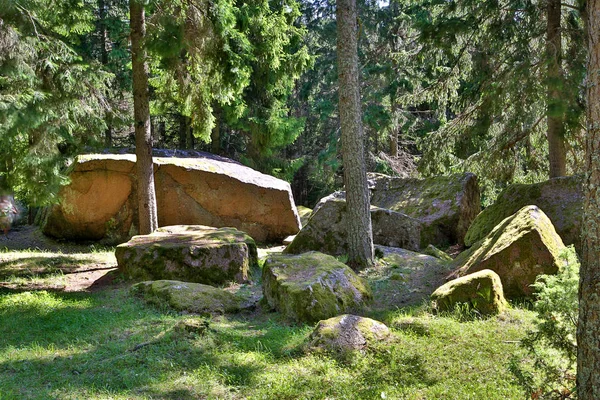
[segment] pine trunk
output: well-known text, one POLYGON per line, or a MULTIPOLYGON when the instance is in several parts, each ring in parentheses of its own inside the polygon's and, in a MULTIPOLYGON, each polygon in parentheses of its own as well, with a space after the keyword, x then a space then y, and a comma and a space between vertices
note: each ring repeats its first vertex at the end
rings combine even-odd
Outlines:
POLYGON ((577 365, 577 384, 578 398, 582 400, 596 400, 600 398, 600 291, 600 130, 600 0, 588 0, 588 40, 587 115, 586 160, 587 173, 585 191, 583 225, 583 247, 580 271, 579 306, 579 318, 577 330, 577 346, 578 350, 577 365))
POLYGON ((152 153, 152 141, 150 121, 148 79, 148 67, 145 59, 146 53, 143 47, 143 41, 145 34, 145 15, 143 6, 139 1, 131 0, 130 6, 131 47, 132 57, 134 114, 136 153, 137 160, 136 165, 137 178, 139 229, 139 234, 149 234, 158 228, 152 153))
POLYGON ((548 0, 547 7, 547 37, 546 48, 548 60, 547 91, 547 122, 548 128, 547 135, 549 150, 549 161, 550 167, 549 174, 550 178, 562 176, 566 175, 566 153, 564 133, 564 115, 563 108, 561 104, 561 89, 563 81, 563 75, 561 67, 562 44, 561 43, 561 0, 548 0))
POLYGON ((370 199, 367 183, 364 152, 363 131, 361 116, 357 46, 357 13, 355 0, 337 0, 337 40, 339 87, 339 108, 342 142, 342 153, 344 169, 344 181, 346 192, 347 210, 346 214, 349 254, 348 264, 355 269, 367 267, 374 263, 370 208, 370 199))
MULTIPOLYGON (((100 61, 102 65, 107 66, 109 61, 108 56, 109 45, 110 47, 109 41, 107 25, 106 20, 108 7, 107 0, 98 0, 99 18, 98 26, 99 30, 100 38, 100 61)), ((110 117, 107 123, 107 128, 105 131, 105 147, 112 147, 113 133, 113 129, 111 124, 110 117)))

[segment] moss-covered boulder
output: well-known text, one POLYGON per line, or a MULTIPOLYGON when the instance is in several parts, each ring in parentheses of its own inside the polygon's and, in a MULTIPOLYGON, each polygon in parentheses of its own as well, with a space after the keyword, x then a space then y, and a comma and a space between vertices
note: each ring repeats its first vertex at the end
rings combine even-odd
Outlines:
POLYGON ((499 275, 507 298, 516 298, 529 296, 534 292, 531 286, 540 274, 554 274, 558 272, 560 260, 560 254, 565 248, 561 238, 557 233, 549 218, 537 206, 526 206, 513 215, 506 218, 494 228, 490 234, 467 250, 462 253, 454 260, 453 264, 456 269, 452 276, 456 277, 462 276, 486 269, 492 270, 499 275))
POLYGON ((453 261, 452 257, 443 251, 430 244, 427 247, 423 252, 423 254, 429 255, 440 259, 446 261, 453 261))
POLYGON ((348 267, 331 256, 316 252, 310 252, 299 255, 270 255, 264 263, 262 279, 264 296, 269 306, 281 312, 285 317, 298 322, 314 322, 348 312, 362 309, 372 298, 370 289, 365 281, 359 277, 348 267))
MULTIPOLYGON (((347 232, 345 217, 346 213, 345 193, 337 192, 320 200, 313 212, 308 222, 285 249, 285 253, 292 254, 298 254, 308 251, 317 251, 336 256, 348 253, 347 232)), ((386 246, 400 247, 412 250, 419 250, 421 224, 416 220, 401 213, 376 207, 371 207, 371 217, 374 243, 386 246)))
POLYGON ((512 184, 500 194, 495 203, 483 210, 475 219, 469 229, 465 238, 465 245, 470 246, 482 239, 492 231, 501 221, 510 216, 526 205, 535 205, 543 211, 550 219, 556 230, 566 245, 574 244, 579 253, 581 249, 581 224, 583 209, 583 179, 581 175, 565 177, 554 178, 544 182, 533 184, 512 184))
POLYGON ((166 306, 178 311, 182 311, 204 315, 231 313, 239 311, 241 307, 241 299, 229 292, 208 285, 170 280, 159 280, 157 281, 146 281, 135 284, 131 289, 134 294, 140 297, 149 303, 160 306, 166 306))
POLYGON ((504 311, 506 307, 506 301, 504 297, 502 285, 500 278, 495 272, 486 269, 459 278, 451 281, 441 286, 431 295, 432 305, 435 310, 440 311, 451 311, 458 305, 462 305, 483 315, 495 315, 504 311))
POLYGON ((460 175, 442 176, 423 179, 408 179, 371 173, 369 179, 372 196, 371 201, 372 205, 402 213, 416 219, 422 223, 420 246, 423 248, 430 244, 437 246, 445 246, 458 243, 463 245, 465 235, 472 221, 480 213, 480 193, 476 176, 470 173, 460 175))
POLYGON ((390 337, 390 331, 386 325, 372 319, 349 314, 345 314, 325 320, 321 320, 311 334, 309 339, 311 348, 331 352, 340 352, 358 350, 363 350, 368 347, 378 344, 386 340, 390 337))
POLYGON ((233 281, 243 282, 247 280, 250 269, 257 265, 257 250, 253 239, 246 234, 233 228, 215 228, 197 225, 182 225, 161 228, 149 235, 134 236, 129 242, 117 246, 115 253, 120 271, 129 278, 148 280, 170 279, 216 285, 233 281))

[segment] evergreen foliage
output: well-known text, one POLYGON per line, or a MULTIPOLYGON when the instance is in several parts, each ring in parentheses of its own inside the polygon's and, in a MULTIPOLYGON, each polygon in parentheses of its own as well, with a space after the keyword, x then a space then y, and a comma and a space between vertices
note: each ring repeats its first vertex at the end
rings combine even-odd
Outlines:
POLYGON ((66 182, 64 171, 67 160, 75 155, 81 146, 92 144, 98 135, 105 127, 104 116, 109 107, 106 101, 107 82, 111 76, 94 63, 85 63, 74 48, 80 41, 80 36, 89 33, 93 28, 92 10, 86 3, 33 0, 17 2, 2 0, 0 4, 1 13, 0 18, 0 174, 21 199, 32 205, 43 205, 52 202, 60 186, 66 182))
POLYGON ((575 372, 577 352, 576 334, 578 311, 579 262, 573 247, 569 247, 561 256, 565 265, 560 269, 557 275, 541 275, 533 286, 537 290, 534 308, 538 315, 534 330, 528 332, 520 344, 527 350, 530 360, 523 360, 513 359, 510 368, 513 373, 520 383, 533 398, 544 399, 562 399, 571 398, 575 390, 575 372))

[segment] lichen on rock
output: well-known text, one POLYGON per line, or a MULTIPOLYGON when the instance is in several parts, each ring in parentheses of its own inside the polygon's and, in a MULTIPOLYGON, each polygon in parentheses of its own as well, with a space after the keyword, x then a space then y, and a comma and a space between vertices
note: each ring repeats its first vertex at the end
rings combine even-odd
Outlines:
POLYGON ((314 322, 350 311, 363 309, 372 297, 370 289, 365 281, 359 277, 348 267, 331 256, 316 252, 311 252, 298 255, 271 255, 267 258, 263 267, 262 283, 265 300, 270 307, 279 311, 287 318, 299 322, 314 322))
POLYGON ((504 311, 506 307, 506 301, 504 297, 502 285, 500 278, 494 271, 486 269, 456 279, 446 283, 438 288, 431 296, 432 306, 435 311, 451 311, 459 305, 465 306, 470 310, 478 311, 481 315, 495 315, 504 311))
POLYGON ((126 277, 145 280, 164 279, 172 279, 216 285, 234 281, 243 282, 249 279, 249 271, 258 265, 256 245, 251 237, 233 228, 215 228, 197 225, 191 226, 178 226, 164 227, 149 235, 134 236, 129 242, 117 246, 115 253, 119 269, 126 277))
POLYGON ((422 223, 420 247, 425 247, 430 244, 437 246, 443 246, 463 243, 465 235, 471 223, 480 211, 480 193, 476 176, 471 173, 432 177, 424 179, 419 179, 392 177, 380 174, 370 173, 369 178, 372 196, 371 201, 372 205, 406 214, 422 223))
POLYGON ((380 344, 390 338, 390 332, 387 326, 382 323, 372 319, 354 315, 345 314, 325 320, 321 320, 310 336, 309 340, 310 344, 310 348, 330 352, 341 352, 348 351, 363 350, 373 345, 380 344))

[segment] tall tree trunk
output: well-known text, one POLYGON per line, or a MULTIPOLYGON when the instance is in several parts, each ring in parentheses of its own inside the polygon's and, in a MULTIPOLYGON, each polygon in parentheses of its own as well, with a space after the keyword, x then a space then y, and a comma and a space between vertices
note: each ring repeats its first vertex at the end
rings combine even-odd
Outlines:
MULTIPOLYGON (((108 7, 109 7, 108 0, 98 0, 99 20, 98 25, 100 36, 100 61, 102 65, 107 66, 109 61, 108 57, 109 41, 107 25, 106 20, 108 7)), ((107 123, 107 128, 105 131, 105 147, 112 147, 113 133, 113 129, 109 115, 107 123)))
POLYGON ((549 173, 550 178, 562 176, 566 175, 566 151, 564 133, 564 110, 561 99, 561 91, 564 79, 561 64, 562 53, 561 34, 561 0, 547 0, 547 37, 546 48, 548 60, 547 81, 547 122, 548 128, 547 135, 548 143, 550 168, 549 173))
POLYGON ((158 225, 152 153, 152 140, 150 122, 148 76, 148 67, 146 61, 146 54, 143 44, 145 33, 145 14, 143 6, 139 0, 130 0, 130 7, 131 46, 132 58, 133 86, 134 114, 136 153, 137 160, 136 164, 137 180, 139 228, 139 234, 148 234, 157 229, 158 225))
POLYGON ((348 264, 355 269, 367 267, 374 263, 374 255, 370 211, 370 198, 367 183, 363 138, 364 134, 362 125, 360 101, 357 47, 357 21, 356 0, 337 0, 337 42, 339 85, 339 108, 342 142, 342 153, 344 169, 344 180, 347 206, 346 217, 349 253, 348 264))
POLYGON ((587 111, 586 164, 587 174, 586 178, 582 237, 583 241, 583 248, 580 271, 579 302, 579 319, 577 329, 577 384, 578 398, 582 400, 595 400, 600 399, 600 255, 600 68, 600 0, 587 0, 588 26, 587 111))

